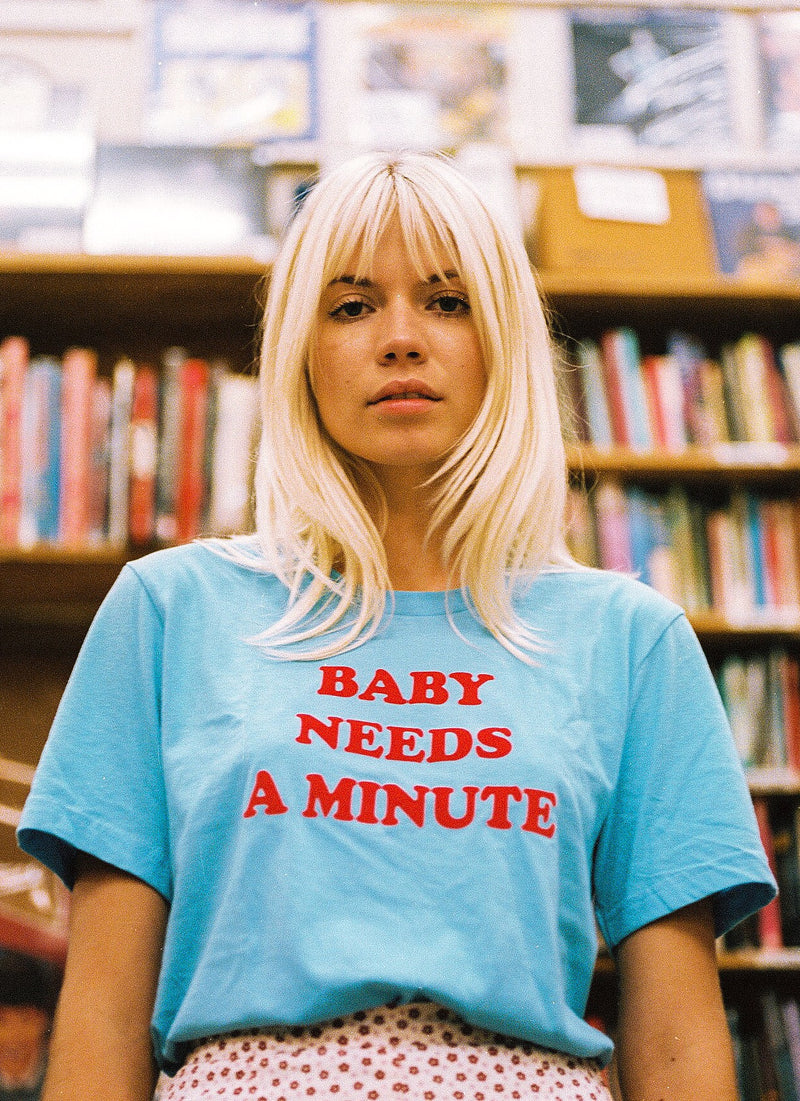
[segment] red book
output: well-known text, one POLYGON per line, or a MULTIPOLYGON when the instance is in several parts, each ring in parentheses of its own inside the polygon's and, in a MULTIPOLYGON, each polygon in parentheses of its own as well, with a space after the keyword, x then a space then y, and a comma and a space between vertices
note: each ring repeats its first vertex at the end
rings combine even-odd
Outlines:
POLYGON ((158 374, 151 366, 137 366, 134 377, 130 430, 129 532, 131 541, 138 544, 148 543, 155 537, 155 495, 158 449, 158 374))
POLYGON ((669 440, 666 411, 662 399, 660 374, 662 357, 655 355, 645 355, 641 365, 651 432, 656 447, 667 448, 669 440))
POLYGON ((18 543, 21 506, 21 418, 24 388, 29 358, 29 345, 25 337, 9 336, 0 343, 0 545, 18 543))
POLYGON ((61 470, 59 540, 67 545, 81 545, 87 543, 90 535, 91 491, 92 408, 97 362, 96 353, 84 348, 72 348, 65 353, 62 365, 62 405, 61 470))
MULTIPOLYGON (((778 898, 774 898, 759 911, 757 918, 760 946, 766 949, 780 949, 784 947, 778 898)), ((773 835, 768 813, 768 803, 763 797, 754 797, 753 803, 762 844, 771 870, 774 876, 776 871, 773 835)))
POLYGON ((177 464, 176 517, 176 537, 179 542, 185 542, 194 538, 200 533, 205 492, 205 467, 204 458, 209 385, 209 366, 203 359, 186 359, 180 368, 180 415, 177 464))
POLYGON ((601 338, 601 352, 602 372, 607 398, 613 439, 616 444, 627 447, 631 445, 631 433, 626 406, 623 387, 622 369, 616 352, 614 332, 606 332, 601 338))

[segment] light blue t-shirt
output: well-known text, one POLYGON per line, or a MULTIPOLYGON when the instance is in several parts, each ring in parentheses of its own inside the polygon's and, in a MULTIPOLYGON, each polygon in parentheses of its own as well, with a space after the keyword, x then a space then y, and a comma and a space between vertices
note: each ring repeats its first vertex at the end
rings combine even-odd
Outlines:
POLYGON ((707 895, 714 895, 718 934, 768 901, 774 889, 723 710, 699 644, 679 609, 629 577, 594 571, 545 573, 520 600, 520 611, 548 643, 534 667, 514 658, 478 624, 458 594, 400 592, 377 638, 341 656, 314 662, 271 660, 248 641, 281 614, 287 594, 275 577, 244 568, 200 544, 157 553, 126 566, 94 621, 62 702, 19 828, 20 844, 70 883, 75 848, 141 877, 172 905, 152 1030, 158 1059, 170 1070, 180 1063, 189 1040, 242 1028, 311 1023, 393 1001, 425 997, 452 1008, 473 1024, 579 1056, 609 1056, 610 1041, 582 1020, 596 955, 595 919, 611 947, 639 927, 707 895))

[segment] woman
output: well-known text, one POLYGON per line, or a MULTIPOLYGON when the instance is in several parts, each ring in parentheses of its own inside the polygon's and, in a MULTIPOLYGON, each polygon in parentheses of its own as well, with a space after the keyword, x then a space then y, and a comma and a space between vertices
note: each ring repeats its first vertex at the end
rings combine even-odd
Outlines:
POLYGON ((582 1019, 596 952, 595 915, 620 971, 618 1067, 624 1101, 664 1098, 735 1101, 735 1083, 716 969, 714 936, 770 900, 774 891, 725 719, 703 656, 680 610, 632 579, 577 568, 562 551, 565 470, 547 329, 522 245, 443 159, 367 156, 339 168, 317 186, 289 231, 272 272, 261 363, 263 434, 257 473, 257 536, 163 551, 126 567, 94 622, 58 714, 20 829, 20 842, 74 885, 71 943, 45 1098, 142 1101, 153 1093, 153 1055, 171 1076, 164 1097, 361 1098, 608 1097, 600 1072, 612 1043, 582 1019))

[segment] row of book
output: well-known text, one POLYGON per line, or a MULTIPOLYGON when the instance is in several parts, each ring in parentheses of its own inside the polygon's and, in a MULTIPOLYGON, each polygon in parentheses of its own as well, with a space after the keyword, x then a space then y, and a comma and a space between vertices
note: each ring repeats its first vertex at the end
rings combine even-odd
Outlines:
POLYGON ((763 990, 750 1006, 731 1005, 727 1010, 728 1023, 733 1043, 740 1101, 800 1101, 800 1010, 797 997, 778 995, 775 991, 763 990))
POLYGON ((97 355, 92 349, 72 347, 62 357, 30 356, 27 339, 12 335, 0 343, 0 545, 28 547, 43 543, 73 547, 184 542, 204 533, 224 534, 245 529, 249 517, 258 402, 257 379, 230 371, 225 364, 190 356, 180 348, 167 349, 158 366, 119 359, 109 379, 98 373, 97 355))
POLYGON ((570 493, 569 543, 575 556, 585 564, 634 574, 692 613, 714 611, 734 624, 764 623, 790 626, 800 622, 800 503, 793 498, 764 496, 736 488, 724 500, 714 501, 693 497, 684 486, 675 485, 660 493, 604 478, 588 494, 576 486, 570 493))
POLYGON ((800 663, 797 657, 779 646, 764 652, 745 654, 729 653, 715 670, 715 677, 728 717, 742 764, 748 770, 756 769, 773 771, 778 774, 788 771, 800 777, 800 663))
POLYGON ((734 442, 790 445, 800 441, 800 342, 786 343, 776 349, 764 336, 749 332, 722 347, 718 358, 713 358, 697 338, 677 331, 669 335, 666 348, 660 353, 642 353, 640 338, 632 328, 625 326, 604 331, 597 340, 587 339, 578 342, 569 356, 572 363, 566 367, 568 417, 579 440, 603 448, 621 446, 640 451, 661 450, 677 453, 692 445, 705 447, 734 442))
POLYGON ((783 796, 753 796, 753 802, 762 842, 779 887, 779 895, 759 911, 738 925, 724 936, 724 944, 727 949, 756 948, 774 951, 800 947, 800 806, 796 795, 788 793, 783 796))

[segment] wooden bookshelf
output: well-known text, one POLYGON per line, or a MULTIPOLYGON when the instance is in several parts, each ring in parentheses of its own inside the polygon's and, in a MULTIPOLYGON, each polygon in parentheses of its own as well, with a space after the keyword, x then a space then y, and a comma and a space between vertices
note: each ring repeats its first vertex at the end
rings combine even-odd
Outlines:
MULTIPOLYGON (((181 345, 204 355, 224 354, 237 367, 246 368, 255 360, 266 266, 251 258, 31 256, 0 254, 0 334, 20 333, 30 338, 32 354, 59 355, 73 343, 97 348, 101 371, 109 373, 118 355, 154 356, 170 345, 181 345)), ((61 548, 0 548, 0 716, 4 755, 34 765, 84 634, 95 611, 125 562, 149 549, 124 547, 61 548)), ((765 332, 777 341, 800 337, 800 287, 738 285, 716 277, 677 275, 654 278, 541 272, 538 277, 557 328, 569 338, 579 338, 616 325, 631 325, 657 348, 671 328, 681 328, 714 342, 734 338, 748 329, 765 332)), ((568 459, 573 476, 588 486, 602 476, 659 489, 678 482, 701 494, 738 485, 786 495, 800 494, 800 448, 741 445, 705 450, 691 447, 679 453, 642 453, 624 449, 570 448, 568 459)), ((800 611, 733 622, 713 612, 690 617, 704 648, 718 655, 781 644, 800 655, 800 611)), ((748 997, 752 984, 794 989, 800 969, 800 948, 774 952, 749 949, 719 954, 723 981, 735 1000, 748 997)), ((749 777, 752 793, 770 798, 800 798, 800 776, 756 773, 749 777)), ((601 1003, 610 1004, 614 965, 607 956, 598 961, 597 978, 601 1003)))

